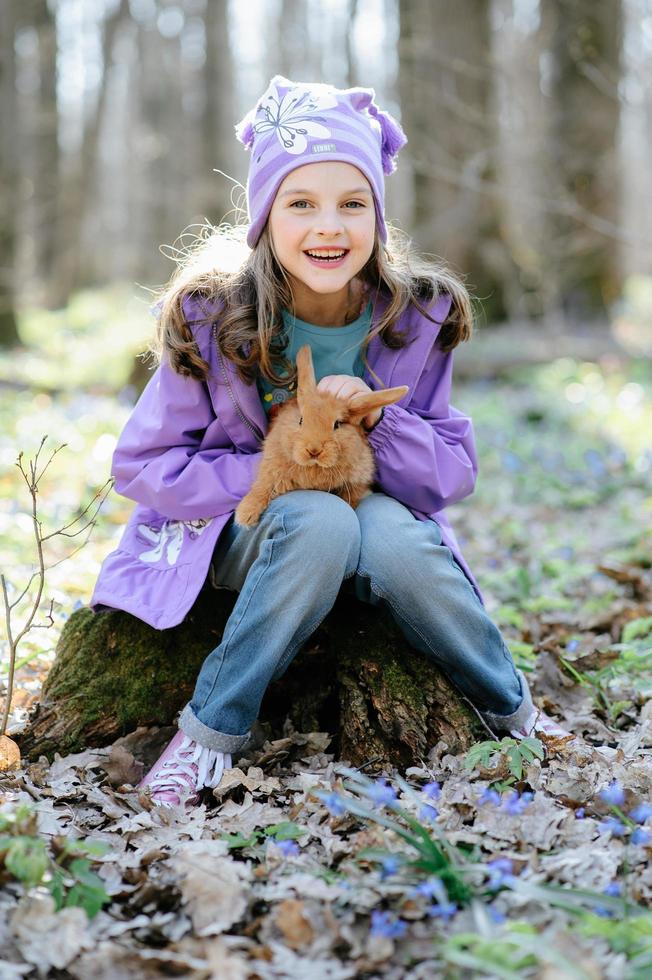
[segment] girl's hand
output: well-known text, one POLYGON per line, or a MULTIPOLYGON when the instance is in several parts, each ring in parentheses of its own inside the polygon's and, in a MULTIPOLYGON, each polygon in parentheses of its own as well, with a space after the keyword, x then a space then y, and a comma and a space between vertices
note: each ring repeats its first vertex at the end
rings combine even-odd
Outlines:
MULTIPOLYGON (((317 386, 319 391, 327 391, 348 403, 351 407, 355 407, 356 402, 362 395, 366 395, 374 391, 363 380, 355 376, 345 375, 330 375, 321 379, 317 386)), ((370 428, 380 419, 382 409, 378 408, 363 417, 362 423, 365 428, 370 428)))

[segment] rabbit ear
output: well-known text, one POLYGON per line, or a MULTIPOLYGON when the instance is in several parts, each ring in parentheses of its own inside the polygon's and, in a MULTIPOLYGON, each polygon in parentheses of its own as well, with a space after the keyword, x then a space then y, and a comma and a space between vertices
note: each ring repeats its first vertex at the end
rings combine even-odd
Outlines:
POLYGON ((363 417, 375 408, 379 408, 397 402, 407 394, 410 389, 406 386, 399 386, 391 388, 375 391, 356 400, 354 406, 349 405, 349 420, 355 420, 363 417))
POLYGON ((315 390, 316 384, 311 349, 306 343, 298 352, 296 356, 297 376, 297 392, 298 398, 315 390))

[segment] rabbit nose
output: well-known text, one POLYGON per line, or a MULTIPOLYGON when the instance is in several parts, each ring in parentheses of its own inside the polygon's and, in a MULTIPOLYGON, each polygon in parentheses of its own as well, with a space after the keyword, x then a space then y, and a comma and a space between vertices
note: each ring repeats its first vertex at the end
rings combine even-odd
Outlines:
POLYGON ((321 452, 321 448, 319 447, 309 447, 311 446, 307 447, 307 452, 311 457, 315 457, 319 456, 321 452))

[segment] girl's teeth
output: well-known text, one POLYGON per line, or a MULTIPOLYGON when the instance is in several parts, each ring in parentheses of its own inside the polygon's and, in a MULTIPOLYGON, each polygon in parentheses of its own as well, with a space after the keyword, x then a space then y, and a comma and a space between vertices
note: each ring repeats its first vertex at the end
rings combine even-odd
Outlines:
POLYGON ((324 254, 308 252, 309 257, 320 260, 329 261, 339 260, 339 259, 343 258, 346 253, 347 252, 343 252, 338 254, 324 254))

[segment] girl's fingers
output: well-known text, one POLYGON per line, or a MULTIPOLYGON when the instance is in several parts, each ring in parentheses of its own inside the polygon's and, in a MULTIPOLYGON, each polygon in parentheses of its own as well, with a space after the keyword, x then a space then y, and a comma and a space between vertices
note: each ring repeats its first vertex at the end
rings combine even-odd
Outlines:
POLYGON ((350 380, 349 376, 343 375, 336 375, 332 376, 326 376, 319 382, 317 388, 322 391, 327 391, 337 396, 338 396, 343 386, 350 380))
POLYGON ((357 394, 366 394, 371 390, 362 380, 352 376, 342 375, 337 376, 327 376, 320 381, 318 385, 318 390, 330 392, 337 397, 347 401, 357 394))

